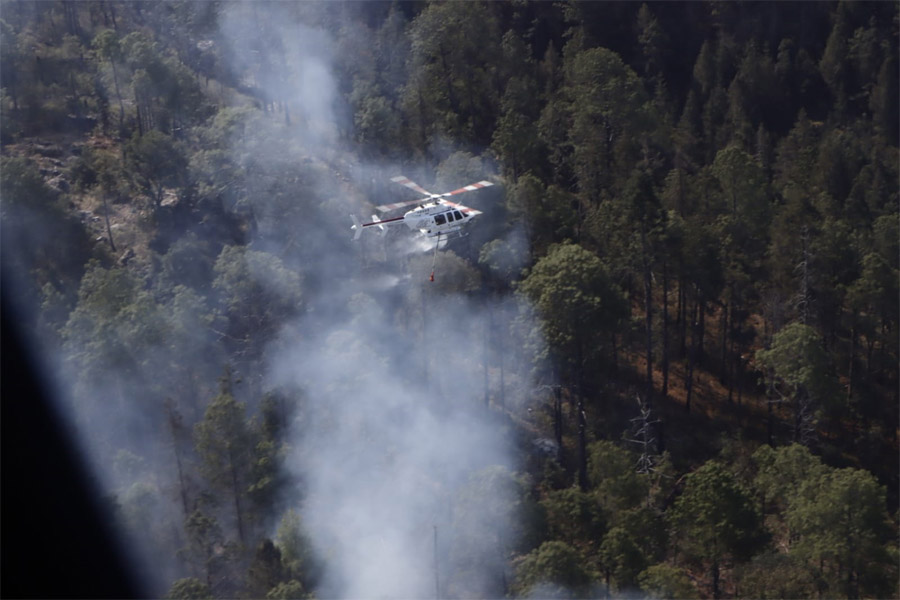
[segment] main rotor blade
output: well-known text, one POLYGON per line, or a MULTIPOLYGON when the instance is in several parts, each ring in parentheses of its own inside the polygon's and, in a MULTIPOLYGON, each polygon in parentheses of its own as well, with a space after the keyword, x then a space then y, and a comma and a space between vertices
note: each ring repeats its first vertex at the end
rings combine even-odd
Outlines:
POLYGON ((423 195, 428 196, 432 196, 434 195, 406 177, 401 175, 391 178, 391 182, 392 181, 399 184, 409 188, 423 195))
POLYGON ((375 208, 380 211, 385 212, 393 210, 407 206, 417 204, 421 204, 429 199, 426 198, 416 200, 400 202, 377 206, 375 208))
POLYGON ((459 210, 471 216, 477 216, 483 212, 461 204, 455 203, 451 201, 441 199, 440 202, 441 204, 450 206, 459 210))
MULTIPOLYGON (((427 197, 416 200, 399 202, 377 206, 375 208, 380 211, 385 212, 412 205, 421 203, 438 198, 444 198, 462 193, 476 190, 493 185, 490 181, 485 180, 465 186, 453 191, 441 194, 433 194, 404 176, 392 177, 391 181, 402 185, 422 194, 427 197)), ((471 214, 481 214, 480 211, 476 211, 467 207, 459 208, 471 214)))
POLYGON ((454 195, 470 191, 472 191, 494 185, 489 181, 484 180, 479 182, 468 185, 458 189, 441 195, 443 197, 454 195))

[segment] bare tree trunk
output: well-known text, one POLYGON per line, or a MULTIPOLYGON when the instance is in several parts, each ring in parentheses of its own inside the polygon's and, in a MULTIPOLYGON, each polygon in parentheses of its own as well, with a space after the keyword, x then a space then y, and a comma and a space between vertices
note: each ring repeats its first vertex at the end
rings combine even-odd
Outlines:
POLYGON ((121 132, 124 122, 124 105, 121 93, 115 62, 110 58, 110 64, 112 71, 115 90, 120 109, 119 118, 119 129, 121 132))
POLYGON ((586 418, 581 390, 578 391, 577 412, 579 457, 579 484, 582 491, 588 491, 587 470, 586 428, 586 418))
POLYGON ((698 298, 694 306, 692 313, 692 328, 691 345, 688 360, 688 365, 685 378, 686 398, 685 411, 690 412, 693 388, 693 373, 695 364, 697 360, 699 329, 699 324, 700 316, 702 312, 700 299, 698 298))
POLYGON ((105 221, 109 242, 112 251, 115 252, 117 251, 114 243, 113 236, 110 224, 109 215, 108 201, 105 193, 101 192, 102 201, 103 201, 105 221))
POLYGON ((714 560, 712 566, 713 592, 713 596, 714 600, 718 600, 721 596, 720 591, 720 569, 718 560, 714 560))
POLYGON ((652 350, 653 346, 652 331, 652 289, 651 274, 648 259, 645 253, 644 280, 645 320, 646 366, 646 397, 645 401, 648 409, 652 408, 653 384, 653 359, 652 350))
POLYGON ((63 4, 65 18, 68 31, 72 36, 78 36, 80 32, 80 27, 79 27, 77 10, 75 2, 69 1, 64 1, 63 4))
POLYGON ((720 364, 721 362, 719 379, 720 383, 725 384, 726 382, 727 356, 727 332, 729 316, 729 302, 722 302, 722 308, 720 318, 720 326, 721 330, 720 335, 720 364))
POLYGON ((423 382, 427 387, 429 384, 429 366, 430 358, 428 352, 429 345, 427 342, 428 337, 427 328, 428 323, 427 314, 427 308, 426 293, 424 289, 421 295, 422 305, 422 339, 421 343, 423 349, 421 354, 423 361, 422 369, 423 377, 423 382))
POLYGON ((618 349, 616 335, 615 333, 612 333, 612 371, 615 375, 618 371, 618 349))
POLYGON ((484 403, 485 407, 489 407, 489 369, 488 365, 489 359, 489 344, 491 337, 491 331, 493 327, 493 312, 491 309, 490 302, 488 299, 487 313, 488 311, 488 320, 486 325, 484 334, 483 357, 484 368, 483 369, 484 403))
POLYGON ((850 351, 848 369, 848 382, 846 400, 849 406, 852 399, 855 373, 854 366, 856 351, 856 339, 857 335, 855 322, 856 320, 856 316, 854 313, 853 318, 853 325, 851 326, 850 337, 850 351))
POLYGON ((564 433, 564 426, 562 406, 562 390, 561 386, 557 385, 554 392, 554 405, 553 409, 554 419, 554 429, 555 439, 557 443, 557 461, 560 465, 564 465, 563 439, 564 433))
POLYGON ((577 359, 579 368, 576 377, 575 393, 577 398, 576 405, 576 417, 578 437, 579 463, 579 484, 582 491, 587 491, 588 487, 587 476, 586 421, 586 417, 583 398, 583 374, 584 366, 583 355, 584 357, 583 349, 579 346, 577 359))
POLYGON ((704 362, 704 349, 705 327, 705 316, 706 312, 705 307, 705 302, 700 295, 698 289, 698 302, 697 319, 695 323, 698 329, 698 341, 695 359, 696 363, 700 364, 704 362))
POLYGON ((179 490, 185 518, 186 520, 189 515, 188 499, 181 458, 181 454, 179 450, 179 442, 177 432, 181 420, 180 416, 174 408, 174 404, 170 398, 166 398, 165 405, 172 438, 173 448, 176 460, 176 465, 179 484, 179 490))
POLYGON ((867 336, 867 340, 866 363, 866 369, 865 376, 867 380, 872 376, 872 367, 874 348, 875 343, 874 336, 867 336))
POLYGON ((438 540, 437 525, 433 525, 434 535, 433 544, 434 564, 435 586, 435 599, 440 600, 440 586, 438 554, 438 540))
POLYGON ((663 320, 662 341, 663 345, 662 352, 662 395, 663 399, 667 398, 668 394, 669 358, 669 350, 668 327, 669 322, 668 309, 668 260, 664 258, 663 263, 663 320))
POLYGON ((738 359, 735 353, 734 317, 735 309, 732 302, 730 313, 730 320, 728 340, 729 344, 726 379, 728 383, 728 400, 729 404, 733 402, 733 394, 735 386, 735 364, 738 359))
POLYGON ((144 132, 142 113, 141 108, 139 103, 136 103, 137 118, 138 130, 139 136, 143 136, 144 132))
POLYGON ((234 499, 239 537, 242 546, 245 542, 241 505, 240 504, 240 488, 238 483, 237 472, 233 457, 229 457, 230 461, 231 473, 234 499))
POLYGON ((505 331, 506 333, 506 311, 505 304, 501 304, 501 325, 497 334, 499 342, 498 354, 500 382, 499 383, 499 401, 501 409, 505 407, 505 363, 504 359, 506 342, 505 331))
POLYGON ((446 74, 445 81, 448 101, 454 114, 459 115, 461 111, 460 110, 459 102, 454 91, 451 79, 451 72, 447 64, 446 57, 446 53, 442 45, 439 48, 439 49, 443 72, 446 74))
POLYGON ((678 315, 679 345, 679 357, 684 357, 686 353, 687 321, 687 307, 686 284, 684 276, 680 276, 679 280, 678 305, 677 311, 678 315))

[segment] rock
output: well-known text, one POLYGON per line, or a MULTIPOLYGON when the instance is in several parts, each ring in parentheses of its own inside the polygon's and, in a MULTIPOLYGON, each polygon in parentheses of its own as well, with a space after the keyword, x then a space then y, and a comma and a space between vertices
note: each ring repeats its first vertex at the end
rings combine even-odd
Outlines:
POLYGON ((547 456, 555 456, 557 452, 558 447, 555 441, 549 438, 539 438, 532 440, 532 444, 537 453, 547 456))
POLYGON ((118 259, 118 263, 123 266, 127 265, 128 262, 135 256, 135 252, 129 247, 124 254, 118 259))
POLYGON ((67 180, 63 177, 58 175, 48 180, 47 183, 50 186, 62 192, 69 192, 69 184, 67 180))

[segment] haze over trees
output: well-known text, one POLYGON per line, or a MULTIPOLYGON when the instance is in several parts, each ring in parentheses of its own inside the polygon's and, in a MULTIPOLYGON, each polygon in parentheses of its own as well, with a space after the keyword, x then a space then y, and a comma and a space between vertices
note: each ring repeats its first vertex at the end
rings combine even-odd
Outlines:
POLYGON ((0 11, 0 216, 4 299, 45 360, 112 507, 108 516, 136 547, 153 595, 177 598, 444 597, 898 597, 898 538, 900 382, 900 142, 897 3, 819 2, 155 2, 9 0, 0 11), (435 255, 403 228, 353 242, 348 213, 372 214, 375 205, 412 197, 388 179, 401 173, 438 193, 488 177, 495 185, 462 200, 485 213, 435 255))

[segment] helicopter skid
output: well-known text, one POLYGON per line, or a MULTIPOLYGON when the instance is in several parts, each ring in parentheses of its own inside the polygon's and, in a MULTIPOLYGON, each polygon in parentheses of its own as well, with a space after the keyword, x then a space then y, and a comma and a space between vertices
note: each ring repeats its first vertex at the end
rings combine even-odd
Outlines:
POLYGON ((424 236, 430 239, 451 240, 462 238, 467 236, 469 234, 459 229, 454 230, 437 232, 430 232, 426 230, 421 230, 424 236))

